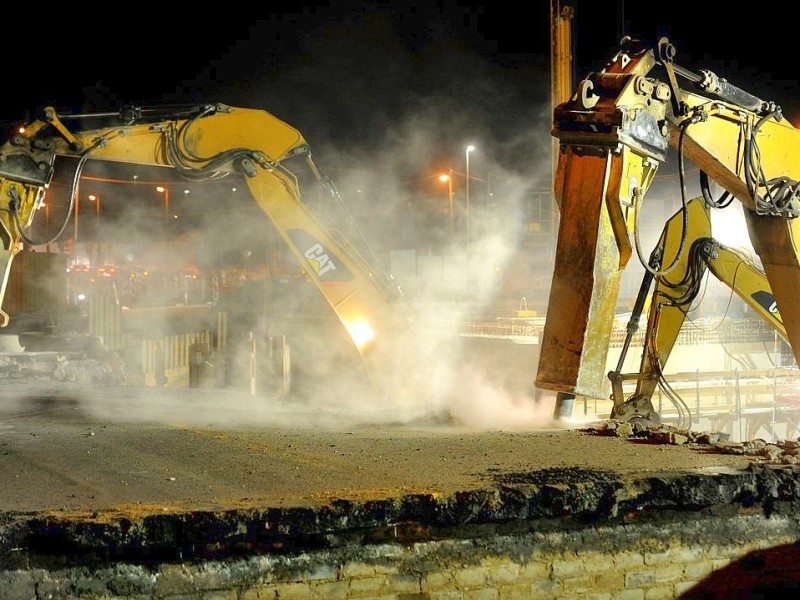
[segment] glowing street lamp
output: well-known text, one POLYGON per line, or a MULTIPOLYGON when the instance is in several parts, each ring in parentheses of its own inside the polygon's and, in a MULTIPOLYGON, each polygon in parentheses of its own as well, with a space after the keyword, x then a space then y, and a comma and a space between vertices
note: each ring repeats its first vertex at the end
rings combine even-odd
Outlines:
POLYGON ((100 230, 99 219, 101 203, 100 197, 94 194, 88 194, 87 199, 95 203, 95 235, 96 241, 97 261, 99 265, 101 263, 100 240, 100 236, 99 234, 100 230))
POLYGON ((164 186, 157 186, 156 191, 164 194, 165 202, 165 225, 169 227, 169 188, 164 186))
POLYGON ((451 168, 448 174, 441 174, 439 177, 439 181, 448 184, 447 192, 448 194, 448 201, 449 213, 450 227, 451 241, 455 233, 454 220, 454 210, 452 174, 452 170, 451 168))
POLYGON ((474 145, 468 145, 465 149, 466 175, 466 186, 465 190, 466 204, 467 245, 469 249, 471 236, 470 233, 470 160, 469 162, 470 153, 476 149, 474 145))
POLYGON ((44 198, 37 207, 37 211, 43 209, 44 209, 45 219, 45 228, 46 250, 47 254, 51 252, 51 245, 52 241, 50 238, 51 229, 50 218, 50 206, 49 202, 44 198))
MULTIPOLYGON (((77 261, 78 252, 77 248, 79 239, 79 216, 81 200, 80 194, 76 193, 75 197, 74 216, 73 257, 73 262, 77 261)), ((98 219, 97 223, 99 224, 100 198, 93 194, 88 194, 86 198, 88 200, 96 203, 96 219, 98 219)), ((98 242, 98 249, 99 247, 99 240, 98 242)))
POLYGON ((80 195, 76 192, 75 196, 74 217, 73 251, 73 264, 77 263, 78 252, 77 250, 79 235, 79 217, 80 199, 80 195))
POLYGON ((89 194, 87 197, 88 200, 95 202, 95 207, 96 221, 99 225, 99 220, 100 208, 101 202, 99 197, 94 194, 89 194))
MULTIPOLYGON (((184 189, 183 191, 185 199, 186 197, 187 199, 188 195, 192 192, 188 189, 184 189)), ((178 217, 177 213, 172 215, 173 219, 178 219, 178 217)))

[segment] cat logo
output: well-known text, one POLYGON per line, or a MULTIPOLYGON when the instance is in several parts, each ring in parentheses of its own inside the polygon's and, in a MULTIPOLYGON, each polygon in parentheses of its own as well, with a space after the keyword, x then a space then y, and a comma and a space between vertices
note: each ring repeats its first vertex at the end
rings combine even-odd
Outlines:
POLYGON ((317 277, 322 285, 340 285, 353 280, 353 275, 336 254, 328 249, 325 245, 309 233, 302 229, 296 228, 287 230, 287 234, 297 250, 301 252, 309 268, 317 277))
POLYGON ((311 264, 318 276, 322 276, 328 272, 336 269, 336 266, 325 251, 320 243, 316 243, 305 251, 304 255, 311 264))
POLYGON ((771 293, 764 291, 758 291, 752 294, 752 298, 763 308, 777 321, 782 324, 782 319, 775 298, 771 293))

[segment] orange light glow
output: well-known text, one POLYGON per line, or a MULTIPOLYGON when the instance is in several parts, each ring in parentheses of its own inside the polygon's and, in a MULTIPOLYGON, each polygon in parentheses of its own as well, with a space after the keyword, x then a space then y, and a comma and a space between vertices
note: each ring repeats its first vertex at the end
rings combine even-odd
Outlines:
POLYGON ((360 320, 355 322, 349 323, 345 322, 345 326, 349 334, 359 351, 370 342, 374 339, 375 335, 374 331, 367 321, 364 320, 360 320))

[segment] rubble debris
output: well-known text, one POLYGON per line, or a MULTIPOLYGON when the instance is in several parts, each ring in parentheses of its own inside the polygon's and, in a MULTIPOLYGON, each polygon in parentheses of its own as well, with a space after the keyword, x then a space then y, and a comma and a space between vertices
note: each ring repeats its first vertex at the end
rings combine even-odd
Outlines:
POLYGON ((12 336, 19 339, 19 350, 5 344, 8 351, 0 352, 0 380, 55 380, 61 382, 72 382, 87 385, 120 385, 126 382, 124 362, 120 356, 105 346, 101 338, 87 334, 49 335, 33 332, 12 336))
POLYGON ((580 429, 584 431, 596 435, 612 436, 655 444, 682 445, 704 451, 747 456, 760 463, 785 464, 800 464, 800 440, 784 440, 769 442, 762 439, 755 439, 743 442, 729 441, 727 434, 716 432, 698 432, 663 424, 657 425, 636 421, 623 421, 611 419, 580 429))

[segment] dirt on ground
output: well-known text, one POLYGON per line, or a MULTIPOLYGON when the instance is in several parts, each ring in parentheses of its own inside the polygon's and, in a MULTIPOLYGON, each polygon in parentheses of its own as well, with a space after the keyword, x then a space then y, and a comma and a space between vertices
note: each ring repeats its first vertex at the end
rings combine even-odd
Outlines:
MULTIPOLYGON (((91 387, 48 383, 0 383, 0 479, 14 484, 0 487, 0 507, 7 512, 138 516, 152 512, 325 505, 338 500, 365 501, 414 494, 444 495, 498 485, 533 473, 552 474, 555 482, 574 468, 611 477, 644 477, 660 473, 693 472, 711 473, 729 469, 743 469, 753 462, 767 460, 763 451, 668 430, 639 436, 629 426, 588 419, 555 421, 545 413, 553 407, 537 407, 537 418, 521 413, 505 421, 484 414, 484 424, 459 422, 436 411, 405 420, 402 413, 313 407, 281 402, 267 403, 243 391, 115 386, 91 387)), ((771 460, 779 461, 783 455, 773 454, 771 460)))

